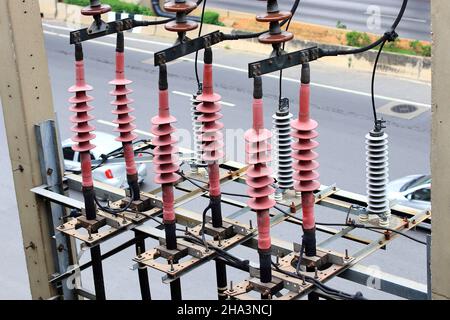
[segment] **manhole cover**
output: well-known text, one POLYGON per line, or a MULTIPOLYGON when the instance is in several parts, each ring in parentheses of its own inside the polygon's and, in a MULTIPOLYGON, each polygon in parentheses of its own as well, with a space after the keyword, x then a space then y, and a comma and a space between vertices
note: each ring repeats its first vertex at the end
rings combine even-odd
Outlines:
POLYGON ((408 104, 399 104, 401 105, 396 105, 392 107, 391 106, 391 111, 397 113, 404 114, 416 112, 418 110, 417 106, 408 104))

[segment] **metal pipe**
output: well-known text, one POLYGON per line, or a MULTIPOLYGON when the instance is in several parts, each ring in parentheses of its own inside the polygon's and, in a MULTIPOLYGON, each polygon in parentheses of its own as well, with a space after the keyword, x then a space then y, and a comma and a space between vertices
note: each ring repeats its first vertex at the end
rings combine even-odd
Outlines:
MULTIPOLYGON (((151 300, 151 295, 149 281, 148 272, 146 267, 140 267, 139 265, 138 270, 138 275, 141 294, 142 300, 151 300)), ((136 245, 136 252, 137 256, 141 255, 145 250, 145 238, 142 237, 138 231, 135 231, 136 245)))

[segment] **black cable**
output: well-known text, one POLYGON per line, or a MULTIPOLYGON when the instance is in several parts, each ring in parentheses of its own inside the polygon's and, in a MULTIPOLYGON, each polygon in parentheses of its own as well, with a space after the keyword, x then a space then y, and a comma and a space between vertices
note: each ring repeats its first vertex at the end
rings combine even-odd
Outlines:
POLYGON ((203 210, 202 217, 202 223, 201 234, 203 242, 206 248, 208 248, 205 236, 205 230, 206 220, 206 216, 207 212, 211 209, 211 203, 209 203, 207 207, 203 210))
MULTIPOLYGON (((198 70, 198 58, 199 52, 197 49, 195 56, 195 75, 197 83, 198 88, 198 92, 200 92, 202 91, 202 87, 200 82, 198 70)), ((207 0, 204 0, 203 3, 201 15, 201 20, 198 35, 198 37, 200 37, 202 33, 202 30, 204 21, 204 17, 206 5, 207 0)))
POLYGON ((128 210, 133 202, 134 196, 134 192, 133 188, 129 188, 130 192, 130 198, 128 202, 124 207, 117 209, 112 208, 108 206, 103 206, 95 195, 94 196, 94 200, 97 205, 100 209, 101 210, 114 215, 117 215, 124 212, 128 210))
POLYGON ((286 275, 302 280, 309 282, 325 293, 332 296, 347 300, 367 300, 363 296, 361 292, 358 292, 354 295, 343 292, 332 288, 322 283, 318 280, 306 275, 300 275, 280 269, 273 261, 272 264, 277 271, 286 275))
MULTIPOLYGON (((368 230, 372 229, 388 231, 398 234, 416 242, 421 244, 426 245, 426 243, 420 240, 410 236, 400 231, 394 229, 383 227, 373 227, 360 224, 348 223, 343 224, 335 223, 326 223, 316 222, 316 225, 324 226, 343 227, 353 227, 361 229, 368 229, 368 230)), ((288 217, 298 221, 302 223, 304 220, 289 213, 279 207, 275 205, 274 208, 282 213, 288 217)), ((176 172, 183 178, 199 188, 205 191, 209 191, 208 189, 203 187, 198 184, 193 180, 185 175, 181 172, 176 172)), ((249 196, 244 194, 240 194, 225 192, 220 192, 224 195, 234 196, 239 197, 252 198, 249 196)))
POLYGON ((348 50, 327 50, 321 49, 320 55, 321 57, 328 56, 334 56, 343 55, 356 54, 364 52, 372 49, 376 47, 386 41, 393 41, 399 36, 395 31, 399 24, 402 19, 408 4, 408 0, 403 0, 401 8, 394 22, 388 31, 385 32, 383 36, 371 44, 367 46, 360 48, 348 50))
POLYGON ((388 40, 384 40, 381 44, 376 57, 372 74, 371 85, 371 94, 372 108, 374 120, 375 128, 379 125, 376 107, 375 100, 375 88, 374 90, 375 84, 375 80, 377 68, 380 56, 385 45, 387 41, 388 40))
MULTIPOLYGON (((346 224, 338 223, 325 223, 317 222, 314 224, 322 226, 345 227, 352 227, 360 229, 376 230, 380 230, 392 232, 407 238, 411 240, 421 244, 426 245, 426 242, 423 241, 413 237, 401 231, 390 228, 385 227, 369 226, 361 224, 351 223, 344 223, 346 224)), ((290 214, 285 211, 279 207, 278 206, 274 206, 274 208, 281 212, 285 215, 300 222, 303 222, 303 219, 300 218, 290 214)))

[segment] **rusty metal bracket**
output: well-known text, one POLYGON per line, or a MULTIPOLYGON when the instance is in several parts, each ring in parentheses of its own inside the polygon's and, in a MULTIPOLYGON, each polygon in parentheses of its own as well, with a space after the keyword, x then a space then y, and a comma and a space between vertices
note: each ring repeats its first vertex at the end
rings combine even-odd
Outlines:
POLYGON ((321 57, 320 53, 320 49, 316 47, 309 48, 290 53, 283 54, 278 56, 271 57, 267 59, 251 63, 249 63, 248 68, 248 74, 249 78, 252 78, 277 71, 285 69, 299 65, 319 59, 321 57))
POLYGON ((195 39, 184 42, 172 47, 155 53, 154 56, 154 65, 157 66, 164 64, 195 52, 212 46, 223 41, 224 40, 223 33, 219 31, 217 31, 204 35, 195 39))

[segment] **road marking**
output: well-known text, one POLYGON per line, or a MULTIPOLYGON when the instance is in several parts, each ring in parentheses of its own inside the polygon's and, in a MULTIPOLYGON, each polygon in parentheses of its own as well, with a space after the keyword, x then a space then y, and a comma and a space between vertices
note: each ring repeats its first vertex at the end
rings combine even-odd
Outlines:
MULTIPOLYGON (((328 85, 311 82, 311 86, 313 86, 330 90, 352 94, 367 97, 371 97, 370 93, 349 89, 328 85)), ((395 98, 376 94, 374 98, 388 101, 392 101, 404 104, 412 104, 424 107, 431 109, 431 105, 429 104, 417 102, 409 100, 395 98)), ((248 74, 248 70, 229 66, 221 64, 214 63, 213 65, 218 68, 239 72, 243 73, 248 74)), ((147 54, 153 54, 156 52, 126 46, 125 49, 130 51, 147 54)), ((113 47, 117 46, 113 43, 109 43, 95 40, 90 40, 89 43, 93 43, 106 46, 113 47)), ((69 38, 69 36, 49 31, 44 31, 45 34, 69 38)), ((284 80, 290 82, 299 84, 301 80, 292 78, 285 77, 284 80)), ((268 74, 263 76, 267 78, 279 79, 277 75, 268 74)), ((194 63, 196 59, 194 59, 184 57, 179 59, 194 63)), ((203 61, 199 60, 198 63, 203 65, 203 61)), ((152 42, 145 40, 141 40, 144 42, 150 43, 152 42)))
MULTIPOLYGON (((142 130, 137 129, 133 130, 133 132, 138 134, 152 138, 156 137, 155 136, 149 132, 144 131, 142 130)), ((118 125, 109 121, 104 120, 100 119, 97 119, 96 122, 104 125, 116 128, 118 125)), ((178 147, 179 152, 180 152, 186 155, 187 154, 193 154, 194 151, 193 150, 181 147, 178 147)))
MULTIPOLYGON (((113 123, 109 121, 98 119, 97 122, 101 124, 113 127, 117 127, 117 124, 113 123)), ((138 129, 135 129, 134 132, 141 135, 151 137, 151 138, 155 137, 154 135, 148 132, 143 131, 138 129)))
MULTIPOLYGON (((187 93, 178 91, 172 91, 172 93, 178 95, 187 97, 192 98, 192 94, 187 93)), ((233 107, 237 106, 235 104, 227 102, 221 101, 220 102, 221 104, 225 106, 233 107)))

